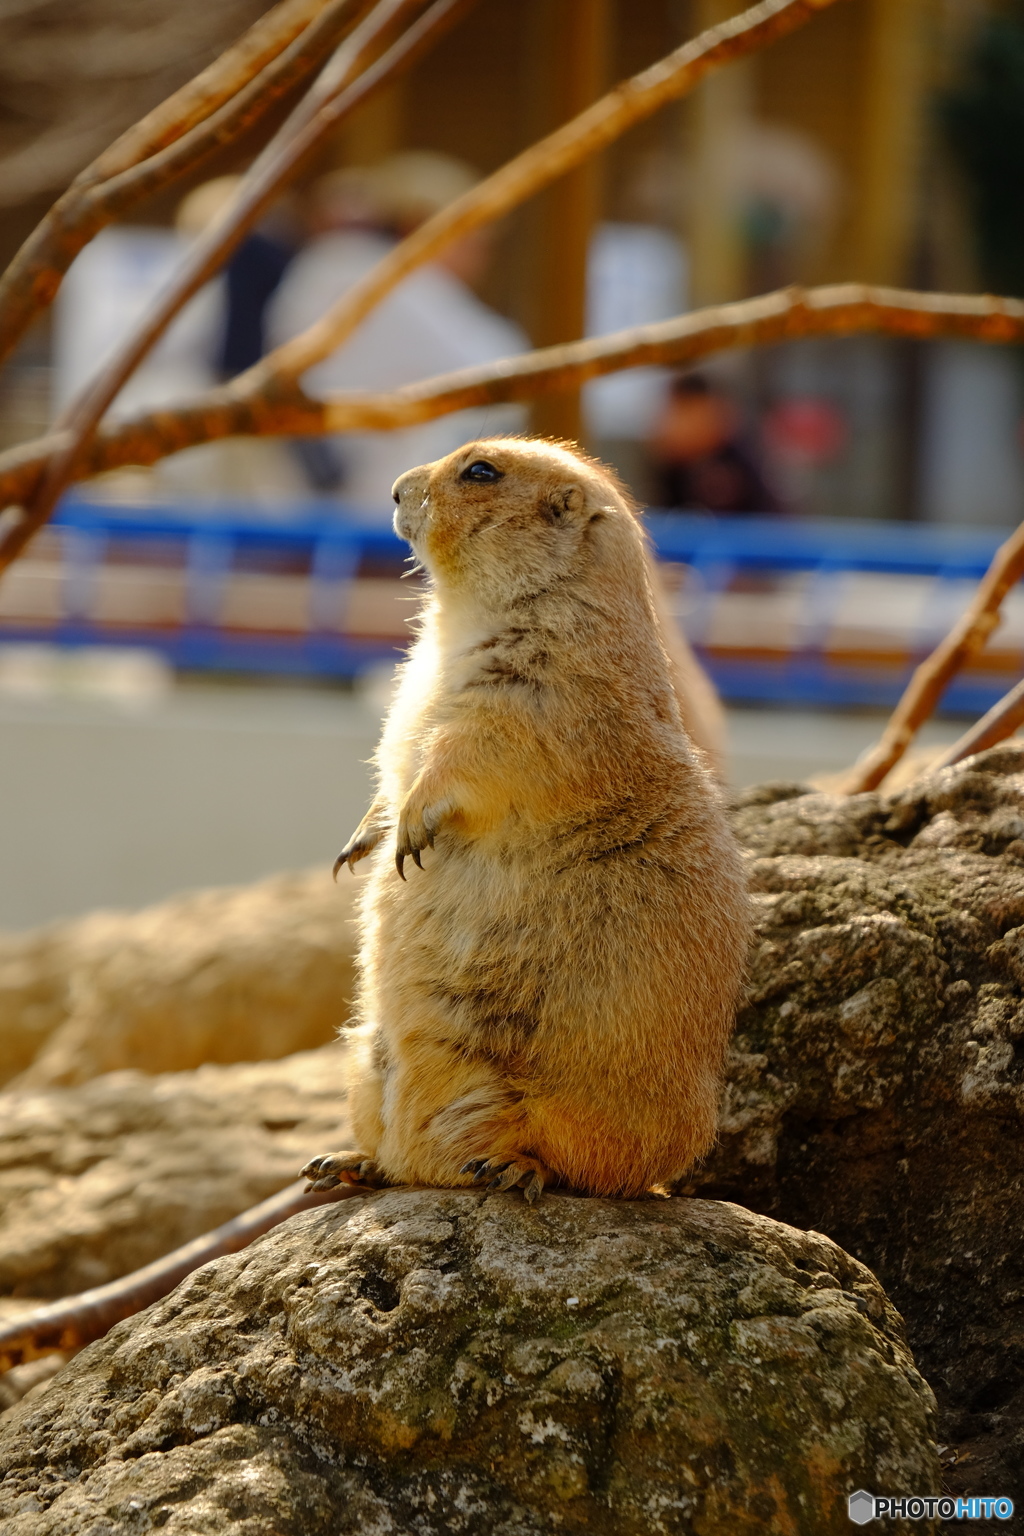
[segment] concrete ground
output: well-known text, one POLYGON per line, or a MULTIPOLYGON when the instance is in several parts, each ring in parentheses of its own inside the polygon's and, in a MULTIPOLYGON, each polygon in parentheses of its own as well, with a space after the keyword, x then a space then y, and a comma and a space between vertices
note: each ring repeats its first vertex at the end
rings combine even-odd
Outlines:
MULTIPOLYGON (((361 817, 369 800, 368 760, 376 744, 382 696, 276 686, 237 686, 123 678, 120 686, 58 688, 44 680, 5 688, 0 667, 0 928, 21 929, 102 906, 132 908, 184 889, 249 881, 281 869, 329 863, 361 817)), ((734 784, 740 786, 767 779, 797 779, 843 769, 876 737, 882 717, 735 709, 731 714, 734 784)), ((946 721, 928 729, 926 741, 952 741, 963 727, 946 721)))

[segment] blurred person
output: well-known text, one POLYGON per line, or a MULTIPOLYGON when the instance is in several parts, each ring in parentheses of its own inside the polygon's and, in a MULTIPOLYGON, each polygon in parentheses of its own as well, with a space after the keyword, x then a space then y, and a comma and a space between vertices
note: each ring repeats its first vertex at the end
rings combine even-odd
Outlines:
POLYGON ((783 510, 766 482, 748 445, 743 440, 739 413, 732 399, 701 375, 684 375, 673 380, 648 444, 660 483, 660 506, 704 510, 716 513, 765 513, 783 510))
MULTIPOLYGON (((255 365, 265 353, 265 318, 267 306, 297 250, 297 233, 289 201, 281 200, 250 230, 224 267, 222 277, 222 312, 219 318, 219 337, 212 360, 217 373, 226 380, 255 365)), ((183 199, 176 216, 176 228, 188 241, 197 237, 222 213, 234 196, 242 177, 228 174, 200 185, 183 199)))
MULTIPOLYGON (((415 381, 524 351, 529 345, 523 331, 480 301, 469 285, 481 277, 490 255, 491 233, 482 229, 456 243, 433 262, 410 274, 361 324, 343 346, 304 376, 303 385, 314 398, 342 390, 391 390, 415 381)), ((478 177, 468 166, 450 157, 425 151, 404 151, 371 168, 354 168, 332 173, 313 188, 311 220, 314 236, 289 268, 270 306, 269 331, 274 345, 290 339, 315 322, 408 232, 474 185, 478 177)), ((298 445, 312 479, 320 473, 320 488, 336 490, 345 500, 391 520, 391 485, 408 467, 444 456, 472 437, 522 429, 525 414, 517 405, 468 410, 416 427, 390 432, 356 432, 325 440, 336 467, 332 484, 323 483, 331 463, 314 464, 309 444, 298 445)))
MULTIPOLYGON (((57 295, 54 311, 54 410, 59 413, 99 371, 174 273, 190 241, 177 230, 115 225, 101 231, 74 260, 57 295)), ((216 383, 215 354, 222 312, 222 287, 219 279, 206 286, 186 304, 119 393, 110 410, 113 417, 122 418, 142 410, 177 404, 216 383)))
MULTIPOLYGON (((73 262, 55 304, 54 409, 60 412, 101 367, 170 280, 190 245, 227 208, 241 177, 225 175, 201 184, 185 195, 177 209, 174 229, 114 225, 102 231, 73 262)), ((229 266, 188 301, 121 390, 110 410, 117 420, 144 411, 183 403, 257 360, 263 351, 262 314, 269 292, 259 301, 274 265, 265 248, 277 237, 259 229, 247 238, 229 266), (245 247, 257 241, 262 277, 252 282, 252 263, 245 247), (232 267, 241 257, 244 281, 232 277, 232 267)), ((269 502, 302 494, 306 488, 281 443, 267 439, 231 439, 187 450, 158 463, 146 478, 150 494, 156 499, 222 497, 269 502)), ((116 488, 113 480, 103 481, 108 492, 116 488)))
POLYGON ((842 202, 842 183, 834 163, 818 143, 795 129, 755 119, 744 126, 738 137, 727 173, 747 252, 747 285, 750 292, 762 292, 791 283, 812 280, 834 229, 836 217, 842 202))

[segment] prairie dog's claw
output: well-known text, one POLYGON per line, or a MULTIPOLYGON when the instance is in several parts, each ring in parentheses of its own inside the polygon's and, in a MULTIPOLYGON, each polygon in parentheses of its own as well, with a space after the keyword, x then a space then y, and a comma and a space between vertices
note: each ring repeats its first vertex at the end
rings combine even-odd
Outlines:
POLYGON ((386 829, 375 824, 367 825, 365 819, 339 854, 333 865, 333 878, 336 882, 340 870, 346 863, 353 874, 355 864, 373 851, 385 835, 386 829))
POLYGON ((409 836, 408 828, 403 825, 400 829, 395 861, 398 874, 405 881, 404 862, 407 857, 411 857, 418 868, 423 869, 420 853, 421 848, 425 844, 415 844, 409 836))
POLYGON ((424 868, 421 858, 422 850, 428 847, 434 848, 436 835, 440 822, 452 812, 451 803, 445 799, 422 805, 413 792, 407 800, 399 820, 396 853, 396 867, 400 878, 405 879, 403 866, 405 859, 411 857, 419 869, 424 868))
POLYGON ((460 1175, 472 1174, 472 1184, 477 1185, 485 1183, 486 1189, 500 1191, 521 1188, 528 1204, 533 1205, 544 1188, 546 1175, 549 1180, 554 1176, 533 1158, 524 1156, 508 1160, 496 1158, 472 1159, 461 1166, 460 1175))
POLYGON ((535 1171, 523 1188, 525 1202, 532 1206, 536 1202, 543 1190, 544 1184, 542 1176, 535 1171))

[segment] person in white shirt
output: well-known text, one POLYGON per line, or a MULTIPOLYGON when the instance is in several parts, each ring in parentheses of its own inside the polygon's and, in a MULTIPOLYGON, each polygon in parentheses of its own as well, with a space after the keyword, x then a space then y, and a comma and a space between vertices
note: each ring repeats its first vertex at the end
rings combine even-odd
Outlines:
MULTIPOLYGON (((91 379, 171 279, 193 241, 221 211, 238 186, 238 176, 222 176, 202 184, 185 195, 176 213, 175 228, 114 226, 104 230, 75 258, 55 303, 53 411, 58 415, 91 379)), ((272 507, 298 500, 308 493, 303 476, 284 443, 276 439, 240 438, 205 444, 168 457, 149 470, 125 470, 104 478, 92 492, 155 501, 202 503, 231 502, 272 507)), ((120 420, 145 411, 184 404, 217 384, 222 376, 226 320, 228 316, 226 275, 220 273, 188 302, 119 393, 109 415, 120 420)))
MULTIPOLYGON (((304 376, 303 387, 315 398, 340 390, 384 390, 527 350, 529 343, 520 328, 485 305, 468 286, 487 262, 488 234, 480 231, 404 279, 335 353, 304 376)), ((316 321, 393 247, 396 240, 475 183, 476 176, 460 162, 427 151, 397 153, 378 167, 334 173, 315 188, 314 214, 320 230, 290 266, 269 308, 268 331, 272 345, 287 341, 316 321)), ((420 426, 389 432, 353 432, 331 440, 339 465, 337 493, 344 502, 382 519, 392 516, 391 485, 405 469, 443 456, 474 437, 524 429, 525 413, 518 405, 466 410, 420 426)))

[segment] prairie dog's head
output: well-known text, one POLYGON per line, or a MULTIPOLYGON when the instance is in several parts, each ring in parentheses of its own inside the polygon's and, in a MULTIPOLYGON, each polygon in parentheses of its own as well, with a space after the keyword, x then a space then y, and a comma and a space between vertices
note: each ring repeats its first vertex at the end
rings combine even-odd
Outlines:
POLYGON ((501 438, 474 442, 437 461, 407 471, 394 483, 395 529, 408 542, 441 589, 499 603, 520 601, 576 578, 595 565, 642 577, 642 536, 636 520, 611 474, 560 444, 541 440, 501 438))

